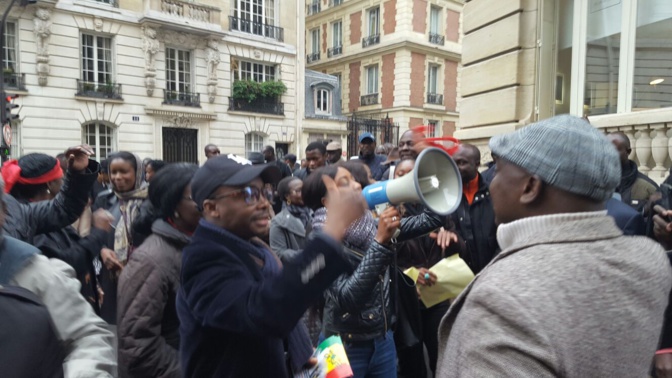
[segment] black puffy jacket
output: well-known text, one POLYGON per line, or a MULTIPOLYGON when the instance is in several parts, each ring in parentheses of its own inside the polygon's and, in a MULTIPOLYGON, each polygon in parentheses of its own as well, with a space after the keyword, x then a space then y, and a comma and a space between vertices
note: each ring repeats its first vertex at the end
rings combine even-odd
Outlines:
MULTIPOLYGON (((384 335, 396 321, 390 296, 390 266, 393 261, 394 254, 393 250, 372 240, 369 250, 363 253, 349 249, 346 251, 353 272, 341 275, 326 292, 326 300, 324 312, 324 331, 326 338, 337 333, 346 341, 353 340, 369 340, 384 335)), ((425 212, 417 216, 402 219, 398 241, 412 239, 426 234, 441 226, 443 220, 437 215, 429 212, 425 212)))
POLYGON ((99 165, 96 161, 90 160, 89 165, 83 172, 77 172, 67 171, 64 183, 58 195, 52 200, 26 204, 21 203, 9 194, 4 195, 4 202, 7 214, 3 229, 6 234, 22 241, 32 244, 36 235, 57 231, 73 223, 79 218, 88 202, 88 198, 93 184, 96 181, 99 169, 99 165))

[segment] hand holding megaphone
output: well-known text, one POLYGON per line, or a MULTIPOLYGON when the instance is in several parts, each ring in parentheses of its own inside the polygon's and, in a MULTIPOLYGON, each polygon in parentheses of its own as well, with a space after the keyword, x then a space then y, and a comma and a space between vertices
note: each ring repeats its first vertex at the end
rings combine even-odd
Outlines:
POLYGON ((323 175, 322 179, 327 190, 326 205, 328 215, 323 231, 328 235, 339 241, 343 239, 346 230, 351 223, 363 216, 366 210, 366 204, 362 197, 360 192, 354 190, 350 187, 341 187, 337 186, 333 179, 327 175, 323 175))
POLYGON ((377 234, 375 238, 376 242, 382 245, 386 245, 390 243, 391 239, 395 236, 400 225, 401 216, 398 211, 395 207, 390 206, 385 209, 379 216, 378 228, 377 229, 377 234))

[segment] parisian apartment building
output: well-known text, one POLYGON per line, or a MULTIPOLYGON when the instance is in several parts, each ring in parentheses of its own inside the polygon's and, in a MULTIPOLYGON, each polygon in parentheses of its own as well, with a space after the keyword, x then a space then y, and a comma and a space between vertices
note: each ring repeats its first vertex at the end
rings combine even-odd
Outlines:
MULTIPOLYGON (((334 75, 340 81, 342 114, 348 117, 349 147, 353 152, 357 130, 373 131, 377 137, 396 143, 397 133, 414 126, 427 125, 429 136, 452 136, 458 119, 458 69, 461 58, 460 38, 462 1, 452 0, 310 0, 306 2, 306 64, 308 69, 334 75), (396 129, 392 134, 388 133, 390 124, 396 129)), ((329 139, 328 133, 312 132, 308 139, 329 139)))
POLYGON ((23 6, 15 5, 8 13, 4 43, 3 83, 7 94, 18 94, 19 118, 12 128, 11 157, 17 157, 32 152, 43 152, 54 155, 73 145, 87 143, 94 147, 97 159, 104 158, 112 151, 128 150, 145 157, 174 161, 204 162, 203 146, 214 142, 223 153, 246 154, 250 151, 260 151, 265 144, 277 147, 279 156, 296 148, 304 111, 303 96, 304 56, 303 1, 279 0, 186 1, 176 0, 39 0, 34 4, 23 6))
POLYGON ((588 119, 591 124, 605 133, 621 131, 629 137, 632 148, 630 159, 638 163, 639 171, 660 183, 668 176, 672 165, 672 0, 470 0, 465 5, 463 11, 462 67, 460 81, 460 115, 455 136, 480 146, 484 162, 491 160, 487 144, 490 137, 518 129, 536 121, 560 114, 570 114, 588 119))

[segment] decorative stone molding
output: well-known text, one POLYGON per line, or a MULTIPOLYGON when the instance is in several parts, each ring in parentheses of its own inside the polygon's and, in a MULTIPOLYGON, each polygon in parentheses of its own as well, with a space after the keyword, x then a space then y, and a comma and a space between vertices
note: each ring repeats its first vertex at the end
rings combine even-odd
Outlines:
POLYGON ((161 35, 162 39, 165 44, 180 46, 188 46, 194 48, 204 48, 206 44, 206 40, 201 36, 194 35, 188 33, 161 29, 161 35))
POLYGON ((145 84, 147 92, 147 95, 151 97, 155 88, 155 80, 156 74, 155 61, 155 57, 159 50, 160 45, 158 40, 156 38, 156 29, 146 25, 142 26, 143 50, 145 58, 145 84))
POLYGON ((218 66, 221 61, 221 58, 218 46, 219 43, 217 39, 209 39, 207 43, 206 50, 206 60, 208 71, 207 88, 208 98, 210 103, 214 103, 216 94, 217 82, 218 84, 217 72, 218 66))
POLYGON ((45 87, 50 70, 49 63, 49 41, 51 33, 51 22, 50 20, 51 14, 50 10, 42 7, 38 7, 35 13, 34 26, 34 30, 36 41, 36 70, 38 77, 38 84, 45 87))
POLYGON ((95 15, 93 25, 94 23, 94 28, 97 32, 101 32, 103 28, 104 23, 102 19, 100 17, 96 16, 95 15))
POLYGON ((191 128, 194 123, 194 119, 186 115, 177 115, 172 117, 164 117, 162 120, 168 124, 165 126, 169 126, 179 128, 191 128))

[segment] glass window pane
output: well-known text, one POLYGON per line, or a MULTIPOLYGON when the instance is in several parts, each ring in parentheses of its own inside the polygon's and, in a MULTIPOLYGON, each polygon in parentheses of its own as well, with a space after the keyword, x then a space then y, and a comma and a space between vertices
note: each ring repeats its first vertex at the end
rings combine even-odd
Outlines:
POLYGON ((437 34, 441 34, 443 33, 439 33, 439 23, 440 17, 439 19, 440 9, 438 8, 433 6, 431 7, 430 16, 430 33, 437 34))
POLYGON ((587 37, 586 54, 586 70, 584 104, 585 114, 590 115, 610 114, 617 112, 619 63, 621 30, 622 2, 613 2, 615 3, 589 2, 588 7, 587 37))
POLYGON ((632 110, 635 111, 672 106, 672 2, 666 1, 660 1, 640 0, 638 4, 634 64, 634 72, 632 106, 632 110))
POLYGON ((568 114, 570 110, 571 77, 572 73, 572 57, 573 49, 572 45, 573 33, 573 22, 574 0, 568 0, 566 1, 561 1, 559 5, 559 11, 558 22, 556 32, 558 36, 558 48, 556 66, 555 95, 555 114, 568 114))

